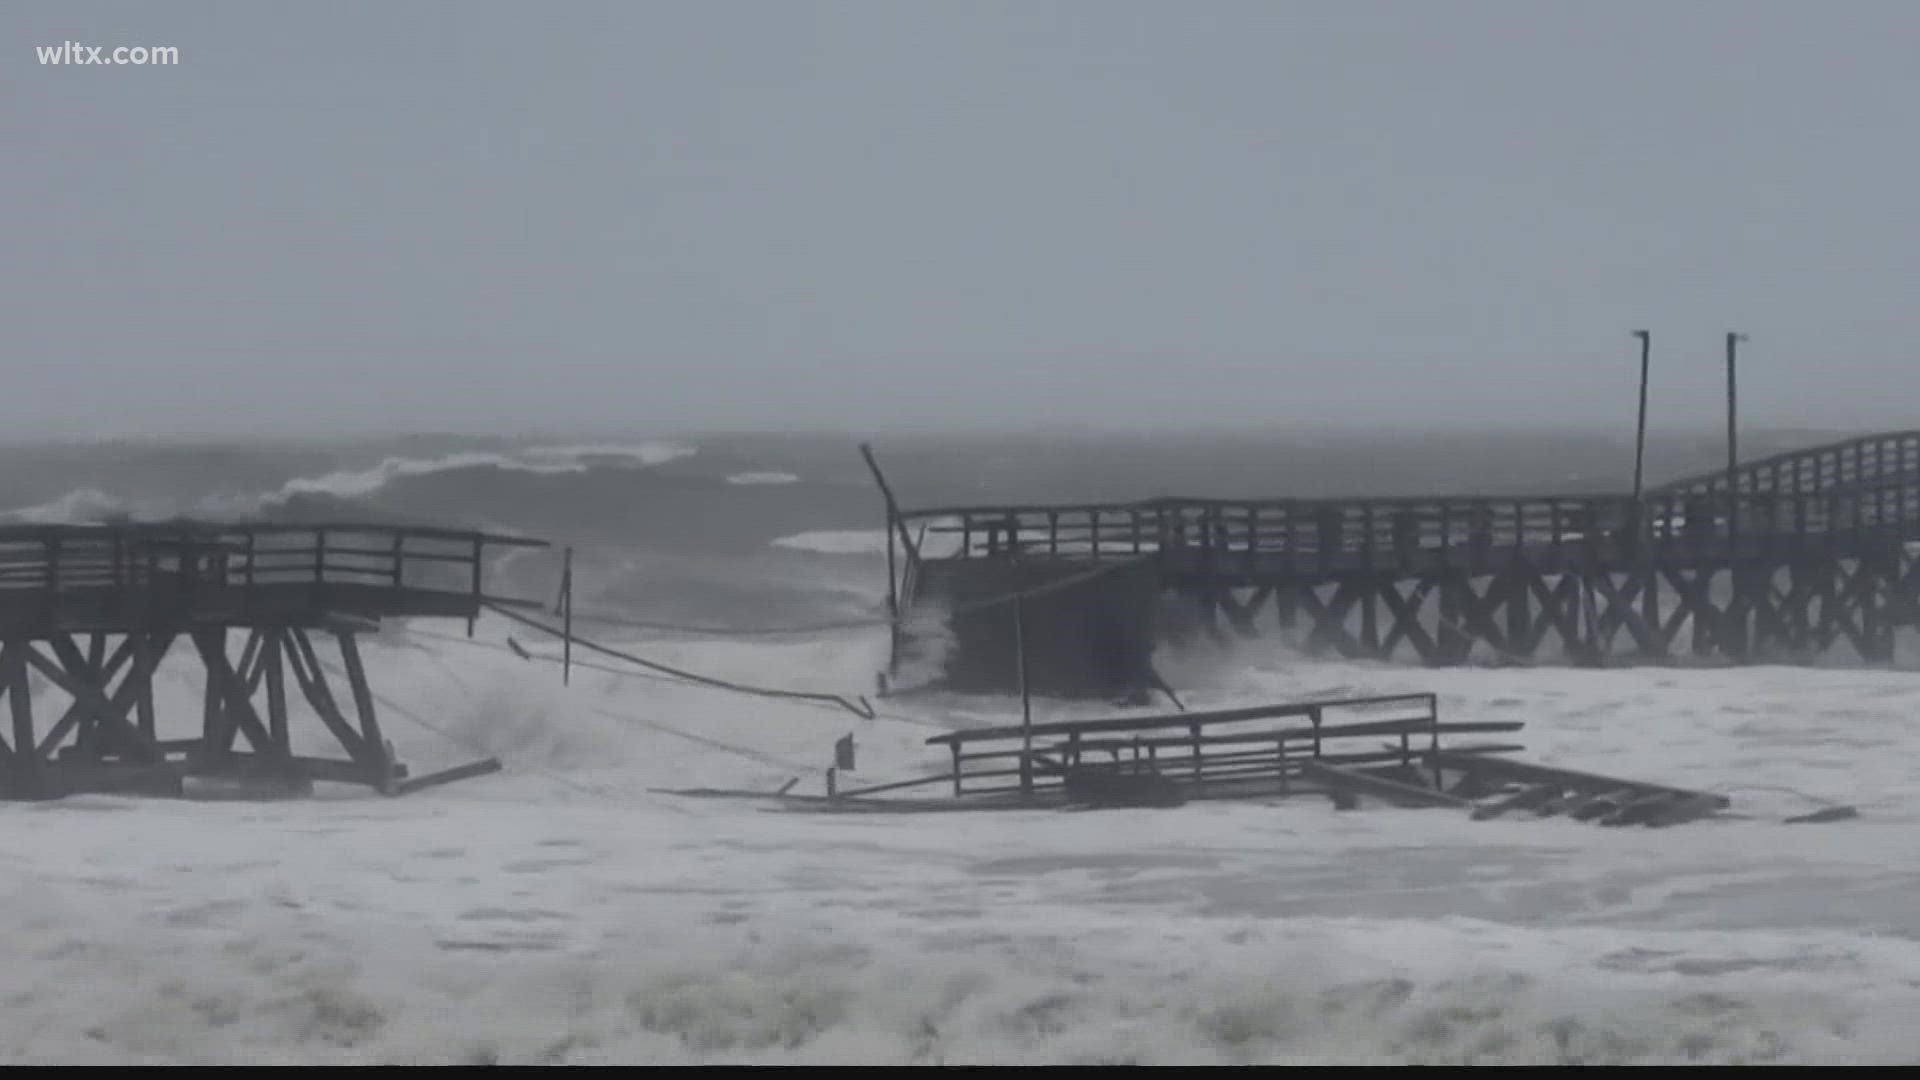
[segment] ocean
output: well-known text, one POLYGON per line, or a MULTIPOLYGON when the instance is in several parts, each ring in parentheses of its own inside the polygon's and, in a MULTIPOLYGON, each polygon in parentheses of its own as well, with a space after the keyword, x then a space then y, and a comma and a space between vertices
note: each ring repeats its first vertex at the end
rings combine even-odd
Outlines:
MULTIPOLYGON (((1091 812, 818 816, 662 793, 696 786, 819 791, 837 739, 854 736, 861 783, 940 771, 928 735, 1018 715, 1012 700, 936 695, 884 700, 870 720, 823 702, 746 697, 590 656, 561 684, 556 647, 489 616, 474 629, 417 620, 374 637, 366 651, 382 717, 401 759, 420 772, 496 754, 505 772, 395 799, 325 787, 311 799, 238 805, 88 796, 0 807, 0 892, 16 926, 0 949, 0 1039, 14 1063, 1894 1063, 1920 1058, 1920 903, 1916 674, 1904 670, 1427 668, 1306 657, 1265 639, 1155 658, 1190 707, 1431 689, 1446 719, 1523 719, 1528 759, 1730 793, 1732 816, 1665 830, 1604 829, 1563 819, 1472 821, 1446 810, 1337 810, 1306 800, 1091 812), (1862 811, 1854 821, 1788 826, 1786 817, 1837 801, 1862 811)), ((540 536, 575 549, 582 609, 743 629, 881 612, 885 588, 880 501, 851 436, 536 439, 430 438, 296 444, 0 446, 0 510, 13 522, 202 516, 424 521, 540 536)), ((1633 457, 1623 440, 1570 434, 1133 434, 872 439, 905 505, 1151 496, 1621 490, 1633 457)), ((827 694, 867 694, 887 655, 885 629, 860 627, 794 637, 619 631, 625 649, 724 679, 827 694)), ((1657 439, 1649 480, 1717 466, 1718 443, 1707 435, 1657 439)), ((162 724, 197 718, 201 681, 185 661, 158 673, 162 724)), ((545 600, 558 582, 553 555, 497 566, 496 590, 545 600)), ((1830 438, 1826 432, 1747 435, 1754 454, 1830 438)), ((1040 717, 1083 715, 1112 706, 1039 702, 1040 717)), ((295 707, 296 739, 320 740, 325 728, 295 707)))
MULTIPOLYGON (((223 519, 402 521, 484 529, 539 538, 576 550, 576 605, 656 620, 746 626, 817 621, 877 613, 885 590, 883 507, 854 435, 748 435, 651 439, 594 436, 517 440, 446 436, 297 443, 141 442, 0 446, 0 522, 71 522, 187 516, 223 519)), ((1576 433, 1137 433, 1066 435, 904 436, 869 440, 904 507, 1133 500, 1165 495, 1268 497, 1336 495, 1616 492, 1628 488, 1633 448, 1625 439, 1576 433)), ((1717 467, 1725 458, 1714 435, 1655 437, 1649 447, 1648 482, 1717 467)), ((548 596, 559 580, 559 555, 515 557, 492 578, 497 591, 548 596)), ((1745 436, 1752 455, 1828 440, 1833 433, 1761 432, 1745 436)))

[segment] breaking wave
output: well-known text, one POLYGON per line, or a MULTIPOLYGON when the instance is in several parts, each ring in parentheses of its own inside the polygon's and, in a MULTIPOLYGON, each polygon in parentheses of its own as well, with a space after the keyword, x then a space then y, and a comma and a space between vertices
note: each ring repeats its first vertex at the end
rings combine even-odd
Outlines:
POLYGON ((838 555, 867 555, 884 552, 887 545, 886 532, 879 530, 816 530, 778 538, 771 542, 776 547, 819 554, 838 555))
POLYGON ((649 467, 694 454, 693 448, 669 444, 537 446, 513 453, 467 452, 426 459, 389 457, 371 467, 291 480, 276 492, 263 497, 266 503, 282 502, 303 495, 321 495, 336 498, 365 498, 373 496, 398 479, 473 468, 489 468, 539 474, 578 473, 596 467, 649 467))
POLYGON ((156 520, 179 516, 237 518, 269 514, 298 500, 315 498, 362 501, 374 498, 398 481, 471 470, 487 469, 536 475, 577 474, 596 469, 646 469, 696 454, 696 448, 675 443, 651 442, 631 444, 538 445, 507 451, 463 451, 428 457, 387 456, 373 464, 290 478, 276 488, 263 492, 210 494, 194 499, 172 501, 117 494, 92 486, 75 489, 44 503, 0 513, 0 522, 28 524, 77 524, 121 520, 156 520))

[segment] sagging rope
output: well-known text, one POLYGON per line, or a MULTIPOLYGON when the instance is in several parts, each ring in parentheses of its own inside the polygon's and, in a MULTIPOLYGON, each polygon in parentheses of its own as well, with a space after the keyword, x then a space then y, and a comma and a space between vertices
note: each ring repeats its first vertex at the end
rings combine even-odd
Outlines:
MULTIPOLYGON (((784 626, 760 627, 738 627, 645 620, 575 609, 572 617, 577 620, 634 629, 722 637, 788 636, 852 629, 887 627, 902 624, 908 620, 907 614, 870 616, 784 626)), ((1016 590, 991 597, 949 606, 949 614, 966 614, 1060 591, 1117 571, 1139 565, 1155 556, 1140 557, 1101 565, 1030 589, 1016 590)))
MULTIPOLYGON (((414 637, 510 653, 523 660, 538 661, 559 665, 565 662, 559 657, 515 647, 517 643, 502 644, 408 628, 407 634, 414 637)), ((623 678, 645 679, 672 685, 688 685, 681 679, 652 672, 619 668, 576 659, 574 666, 623 678)), ((942 731, 950 730, 949 726, 936 721, 875 709, 872 717, 863 719, 897 722, 942 731)), ((844 711, 839 704, 801 699, 795 705, 838 712, 844 711)))
POLYGON ((689 682, 758 697, 831 703, 862 719, 875 719, 875 710, 864 696, 857 695, 852 699, 838 694, 759 687, 717 678, 678 668, 622 651, 567 633, 564 629, 546 624, 496 602, 484 601, 484 606, 512 620, 600 654, 689 682))

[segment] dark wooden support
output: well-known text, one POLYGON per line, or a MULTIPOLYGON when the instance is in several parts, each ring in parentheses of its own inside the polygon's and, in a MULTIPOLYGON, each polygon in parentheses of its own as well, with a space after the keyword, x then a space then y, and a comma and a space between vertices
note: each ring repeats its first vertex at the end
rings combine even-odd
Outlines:
POLYGON ((285 630, 277 627, 265 631, 261 662, 264 667, 268 695, 269 735, 273 752, 291 758, 292 752, 282 660, 285 630))
POLYGON ((1380 593, 1383 588, 1391 588, 1391 584, 1381 583, 1376 578, 1361 586, 1360 613, 1361 624, 1360 649, 1367 655, 1379 654, 1382 650, 1378 613, 1380 606, 1380 593))
POLYGON ((1448 665, 1458 664, 1466 660, 1471 650, 1472 640, 1462 629, 1465 607, 1463 596, 1466 586, 1456 575, 1448 574, 1439 580, 1439 616, 1433 662, 1448 665))
MULTIPOLYGON (((158 760, 159 754, 151 737, 128 724, 125 713, 136 696, 125 691, 150 687, 151 670, 142 680, 138 668, 129 677, 129 682, 141 678, 140 684, 122 687, 122 691, 109 698, 104 691, 105 680, 90 678, 90 667, 69 638, 56 636, 50 642, 66 667, 44 657, 28 642, 21 650, 22 656, 52 682, 74 698, 72 711, 85 735, 78 744, 83 751, 109 750, 141 760, 158 760)), ((57 746, 60 735, 50 732, 48 742, 42 744, 42 756, 51 753, 57 746)))
POLYGON ((220 631, 195 630, 192 637, 208 673, 209 683, 219 700, 218 729, 204 731, 205 749, 214 754, 231 752, 233 736, 243 732, 256 753, 270 755, 274 752, 272 738, 253 707, 246 683, 231 665, 224 648, 224 633, 220 631))
POLYGON ((287 660, 305 697, 326 726, 354 760, 372 768, 380 767, 380 757, 370 753, 360 733, 354 729, 341 711, 332 693, 321 665, 305 630, 297 627, 290 630, 292 647, 286 650, 287 660))
POLYGON ((376 786, 385 793, 396 793, 391 756, 381 732, 373 698, 357 643, 356 634, 338 632, 336 636, 346 669, 357 712, 361 722, 361 736, 369 758, 379 771, 379 782, 376 786))
MULTIPOLYGON (((83 791, 179 795, 186 777, 229 776, 245 788, 264 777, 275 792, 300 791, 311 778, 346 779, 392 791, 405 772, 390 760, 355 653, 347 646, 364 717, 357 732, 333 706, 320 665, 302 654, 292 633, 299 627, 376 624, 381 617, 473 617, 485 605, 523 602, 488 596, 482 586, 483 555, 489 547, 542 545, 463 530, 371 525, 223 524, 177 522, 102 526, 0 526, 0 696, 7 698, 9 717, 0 723, 0 796, 15 798, 83 791), (158 739, 153 673, 180 633, 188 633, 207 675, 200 735, 158 739), (288 666, 352 760, 297 757, 284 680, 288 666), (33 694, 42 680, 72 699, 46 732, 37 731, 33 694), (227 646, 233 628, 251 631, 236 664, 227 646), (469 571, 467 581, 450 581, 446 563, 469 571), (409 575, 406 569, 421 560, 439 564, 409 575), (249 750, 234 748, 243 733, 249 750)), ((477 763, 429 779, 443 782, 498 766, 477 763)))
POLYGON ((135 670, 148 672, 147 677, 139 681, 135 697, 138 729, 146 741, 151 742, 157 737, 156 715, 151 678, 151 673, 159 662, 153 651, 153 642, 146 632, 135 631, 125 635, 125 643, 132 643, 135 670))
POLYGON ((1511 655, 1530 656, 1535 646, 1534 619, 1531 604, 1532 594, 1528 570, 1522 565, 1515 565, 1499 579, 1506 610, 1505 650, 1511 655))
POLYGON ((9 640, 0 645, 0 684, 9 702, 11 713, 12 747, 18 751, 10 755, 10 774, 7 779, 9 789, 31 797, 41 794, 43 789, 42 758, 31 750, 38 745, 31 705, 31 688, 28 681, 26 656, 31 642, 22 638, 9 640))
MULTIPOLYGON (((123 648, 121 656, 131 654, 135 656, 134 664, 118 688, 109 698, 109 712, 122 717, 141 694, 150 697, 153 672, 174 638, 174 633, 169 631, 153 635, 144 647, 136 650, 123 648)), ((66 713, 40 741, 37 752, 42 756, 50 756, 66 737, 90 712, 93 703, 76 695, 76 700, 66 713)), ((120 664, 117 658, 108 664, 108 678, 120 664)), ((139 743, 152 744, 151 736, 142 731, 139 743)), ((144 640, 147 635, 136 635, 144 640)))
MULTIPOLYGON (((210 750, 216 747, 231 751, 232 740, 227 731, 224 697, 220 686, 212 670, 208 668, 203 695, 203 710, 202 737, 204 745, 210 750)), ((201 631, 192 638, 196 648, 201 650, 204 657, 205 648, 202 644, 202 635, 213 637, 213 646, 224 659, 226 647, 226 629, 220 628, 201 631)))
POLYGON ((1720 644, 1719 628, 1711 598, 1711 586, 1715 571, 1701 567, 1693 570, 1691 582, 1692 649, 1695 655, 1702 656, 1710 655, 1720 644))

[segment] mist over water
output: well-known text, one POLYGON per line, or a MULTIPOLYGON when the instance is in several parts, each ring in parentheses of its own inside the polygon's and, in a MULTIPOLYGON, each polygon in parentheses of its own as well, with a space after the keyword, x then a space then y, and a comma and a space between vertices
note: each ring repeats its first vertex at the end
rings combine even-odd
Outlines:
MULTIPOLYGON (((576 549, 578 603, 660 619, 763 625, 874 613, 884 592, 882 502, 853 436, 737 434, 673 438, 553 438, 535 441, 439 436, 337 442, 111 443, 92 445, 17 445, 0 448, 0 517, 13 522, 57 522, 178 517, 439 524, 539 537, 576 549)), ((1583 494, 1625 491, 1631 482, 1631 439, 1583 433, 1177 432, 1092 434, 918 435, 873 440, 880 462, 904 507, 1135 500, 1167 495, 1241 497, 1488 493, 1583 494)), ((1725 461, 1721 435, 1657 435, 1649 443, 1648 482, 1715 468, 1725 461)), ((558 554, 515 554, 495 570, 495 587, 518 595, 549 597, 558 580, 558 554)), ((1744 457, 1829 441, 1844 433, 1759 431, 1743 436, 1744 457)))

